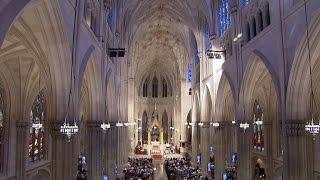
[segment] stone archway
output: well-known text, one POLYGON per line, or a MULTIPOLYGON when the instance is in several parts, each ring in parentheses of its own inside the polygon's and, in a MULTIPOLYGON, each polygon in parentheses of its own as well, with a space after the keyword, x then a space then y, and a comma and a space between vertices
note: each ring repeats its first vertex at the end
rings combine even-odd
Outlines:
POLYGON ((319 142, 319 138, 316 138, 314 142, 311 137, 306 133, 304 127, 306 123, 311 121, 312 117, 317 118, 319 117, 320 93, 320 47, 319 38, 320 40, 320 13, 318 12, 310 22, 309 27, 309 38, 307 38, 307 31, 304 35, 297 48, 290 72, 286 97, 286 116, 287 118, 285 123, 287 140, 287 147, 285 152, 287 161, 284 167, 285 178, 292 179, 315 179, 313 171, 318 171, 314 169, 320 166, 320 163, 316 157, 319 157, 318 153, 320 149, 319 142), (313 107, 311 107, 311 88, 313 91, 314 96, 313 103, 313 107), (311 87, 311 77, 312 78, 312 89, 311 87), (309 53, 308 42, 310 49, 309 53), (310 53, 310 60, 309 58, 309 54, 310 53))
MULTIPOLYGON (((278 97, 277 84, 276 85, 277 80, 273 79, 274 76, 272 71, 268 69, 264 62, 265 62, 260 56, 253 54, 250 58, 246 67, 243 78, 240 91, 240 106, 244 107, 243 112, 243 116, 248 123, 254 125, 247 131, 238 134, 246 139, 240 146, 239 154, 241 154, 241 159, 240 163, 242 167, 246 166, 250 167, 249 171, 241 168, 239 171, 252 173, 255 165, 250 162, 250 157, 257 152, 264 152, 262 158, 265 159, 265 172, 268 177, 273 174, 273 161, 272 157, 274 152, 281 156, 282 131, 280 117, 280 101, 278 97), (263 124, 261 125, 257 125, 256 121, 258 117, 255 111, 256 109, 257 103, 263 114, 263 118, 259 117, 263 124), (256 149, 256 136, 255 132, 257 131, 256 126, 259 126, 261 130, 257 133, 263 146, 262 148, 259 142, 259 145, 256 149)), ((249 176, 249 174, 241 174, 244 176, 249 176)))

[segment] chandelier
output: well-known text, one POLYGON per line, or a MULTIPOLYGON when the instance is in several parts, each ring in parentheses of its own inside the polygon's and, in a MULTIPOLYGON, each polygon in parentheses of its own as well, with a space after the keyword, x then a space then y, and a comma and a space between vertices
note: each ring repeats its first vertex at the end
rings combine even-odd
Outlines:
POLYGON ((123 127, 124 124, 120 122, 117 122, 116 125, 116 127, 123 127))
POLYGON ((240 126, 240 128, 244 129, 244 131, 249 128, 249 124, 247 122, 243 123, 241 121, 240 126))
POLYGON ((305 130, 311 134, 314 135, 319 134, 320 128, 320 121, 319 124, 315 124, 313 120, 313 117, 310 124, 310 122, 305 125, 305 130))
POLYGON ((220 126, 219 122, 212 122, 211 125, 216 128, 220 126))
POLYGON ((60 128, 60 132, 63 134, 67 135, 68 139, 70 140, 72 135, 76 134, 77 132, 78 134, 79 129, 76 123, 74 121, 74 125, 69 125, 69 123, 66 123, 66 120, 63 125, 60 128))
POLYGON ((102 130, 103 129, 105 132, 106 130, 111 128, 111 125, 108 123, 103 122, 100 126, 102 130))

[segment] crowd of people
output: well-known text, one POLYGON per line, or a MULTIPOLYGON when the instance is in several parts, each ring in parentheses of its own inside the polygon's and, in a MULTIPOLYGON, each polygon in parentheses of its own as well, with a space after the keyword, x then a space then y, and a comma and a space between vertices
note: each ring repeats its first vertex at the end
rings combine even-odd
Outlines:
POLYGON ((169 180, 182 180, 189 179, 187 180, 198 179, 204 179, 199 168, 196 168, 192 167, 191 162, 189 158, 183 157, 185 158, 167 158, 164 163, 166 172, 169 180))
POLYGON ((152 158, 129 158, 126 166, 123 171, 124 175, 124 179, 133 180, 141 180, 139 179, 145 180, 149 180, 153 179, 154 173, 154 169, 152 161, 152 158))

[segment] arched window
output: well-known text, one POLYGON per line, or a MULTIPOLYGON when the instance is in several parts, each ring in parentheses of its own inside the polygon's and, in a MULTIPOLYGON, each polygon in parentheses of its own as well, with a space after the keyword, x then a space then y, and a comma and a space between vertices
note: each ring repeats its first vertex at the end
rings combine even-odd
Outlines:
POLYGON ((142 144, 147 144, 148 142, 148 117, 146 112, 144 112, 142 118, 142 144))
POLYGON ((162 84, 163 82, 162 87, 162 97, 167 97, 168 95, 168 88, 166 80, 163 79, 163 80, 162 84))
POLYGON ((219 30, 218 32, 220 36, 228 29, 231 24, 231 17, 230 13, 229 0, 220 0, 219 3, 217 18, 218 17, 219 30))
POLYGON ((2 170, 3 166, 3 148, 4 132, 5 116, 5 96, 4 89, 0 83, 0 170, 2 170))
POLYGON ((264 149, 264 141, 263 124, 263 111, 257 100, 255 100, 253 110, 253 146, 255 150, 263 151, 264 149))
POLYGON ((254 17, 252 20, 252 36, 255 37, 256 35, 256 21, 254 17))
POLYGON ((270 11, 269 4, 268 2, 265 6, 265 22, 266 20, 265 26, 271 25, 270 24, 270 11))
POLYGON ((206 23, 205 32, 205 45, 206 51, 210 50, 212 46, 210 38, 210 28, 208 23, 206 23))
POLYGON ((263 11, 259 10, 257 15, 258 23, 258 32, 261 32, 263 29, 263 19, 262 12, 263 11))
POLYGON ((247 21, 246 26, 246 33, 247 39, 246 39, 248 43, 250 41, 251 37, 250 29, 250 25, 247 21))
POLYGON ((154 77, 152 83, 152 97, 158 97, 158 81, 156 77, 154 77))
POLYGON ((148 84, 146 79, 143 85, 143 97, 147 97, 148 85, 148 84))
POLYGON ((113 31, 114 33, 114 9, 116 8, 112 7, 111 8, 108 15, 107 22, 112 33, 113 31))
POLYGON ((165 110, 162 116, 162 120, 163 136, 163 140, 165 144, 169 142, 168 135, 168 128, 169 130, 168 123, 168 116, 166 112, 165 110))
POLYGON ((44 142, 44 127, 46 104, 43 90, 41 91, 40 91, 33 103, 30 113, 30 121, 31 125, 30 124, 29 139, 29 157, 31 162, 39 161, 43 159, 44 159, 45 155, 44 142), (36 127, 32 126, 34 124, 42 124, 42 126, 36 127))
POLYGON ((245 6, 249 4, 250 0, 243 0, 243 5, 245 6))

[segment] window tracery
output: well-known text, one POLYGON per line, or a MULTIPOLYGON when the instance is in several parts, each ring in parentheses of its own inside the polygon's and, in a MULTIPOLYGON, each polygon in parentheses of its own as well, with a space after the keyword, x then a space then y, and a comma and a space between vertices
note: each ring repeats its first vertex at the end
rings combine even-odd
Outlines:
POLYGON ((229 0, 220 0, 219 6, 218 9, 217 17, 218 17, 219 28, 219 32, 218 32, 220 36, 230 27, 231 23, 231 17, 229 4, 229 0))
POLYGON ((264 149, 264 141, 263 124, 263 111, 260 105, 257 100, 255 100, 253 110, 253 145, 255 150, 263 151, 264 149))
POLYGON ((148 88, 148 84, 146 79, 143 85, 143 97, 147 97, 148 88))
POLYGON ((158 97, 158 79, 155 77, 154 76, 152 83, 152 97, 158 97))
POLYGON ((41 90, 34 101, 30 112, 30 120, 29 139, 28 151, 29 153, 29 158, 31 162, 39 161, 43 159, 44 159, 45 155, 44 142, 44 127, 45 117, 46 103, 43 90, 41 90), (42 124, 42 127, 38 128, 31 126, 35 123, 39 123, 42 124))
POLYGON ((162 89, 163 87, 162 92, 162 97, 168 97, 168 87, 167 83, 165 79, 163 79, 163 84, 161 85, 163 85, 162 89))

